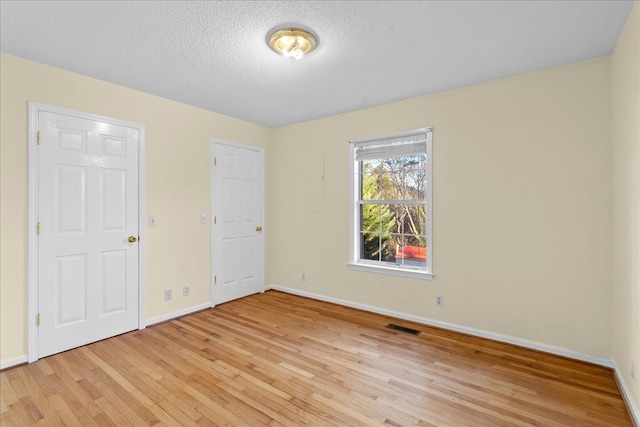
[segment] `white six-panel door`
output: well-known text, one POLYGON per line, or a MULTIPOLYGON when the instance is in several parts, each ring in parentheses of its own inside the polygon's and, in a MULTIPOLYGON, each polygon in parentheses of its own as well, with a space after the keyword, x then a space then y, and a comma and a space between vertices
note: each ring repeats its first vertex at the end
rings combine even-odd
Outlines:
POLYGON ((37 213, 39 225, 37 258, 38 308, 40 324, 38 328, 38 357, 42 357, 132 330, 138 328, 138 159, 139 129, 71 115, 38 111, 39 144, 37 148, 37 213))
POLYGON ((264 291, 264 237, 262 229, 264 212, 263 152, 257 149, 216 141, 213 150, 215 158, 213 168, 213 206, 214 222, 212 232, 212 267, 214 275, 214 282, 212 286, 212 305, 218 304, 259 292, 264 291))

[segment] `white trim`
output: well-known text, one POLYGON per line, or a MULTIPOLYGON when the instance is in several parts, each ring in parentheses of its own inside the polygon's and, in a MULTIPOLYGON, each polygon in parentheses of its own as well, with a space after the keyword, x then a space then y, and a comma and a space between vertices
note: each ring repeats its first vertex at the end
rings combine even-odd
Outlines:
POLYGON ((4 370, 15 366, 23 364, 28 363, 28 356, 22 356, 12 359, 10 359, 0 363, 0 370, 4 370))
POLYGON ((37 218, 37 192, 38 184, 36 138, 37 140, 38 120, 38 111, 42 105, 28 101, 28 133, 27 137, 28 153, 28 173, 27 248, 27 342, 28 363, 38 360, 38 346, 37 331, 35 321, 38 310, 38 269, 36 224, 37 218))
POLYGON ((63 115, 69 115, 95 121, 99 121, 135 129, 139 132, 138 146, 139 150, 138 165, 138 233, 139 239, 138 262, 138 275, 139 303, 138 329, 145 329, 145 254, 146 228, 144 218, 146 207, 145 157, 146 153, 145 136, 145 126, 141 124, 50 105, 28 101, 28 133, 27 137, 28 153, 28 187, 27 256, 27 341, 28 351, 27 360, 30 364, 38 359, 38 347, 37 330, 35 319, 38 312, 38 271, 36 222, 38 217, 37 176, 37 153, 38 111, 46 111, 63 115))
MULTIPOLYGON (((254 151, 260 154, 262 165, 262 176, 260 177, 262 186, 261 190, 262 196, 262 218, 258 218, 264 229, 265 219, 265 150, 260 147, 234 142, 217 138, 211 138, 210 153, 211 151, 210 160, 211 171, 210 178, 210 266, 210 308, 215 307, 215 300, 214 296, 215 290, 214 276, 216 275, 215 266, 215 227, 213 222, 218 213, 216 210, 214 193, 216 188, 214 165, 214 160, 217 155, 216 144, 219 144, 254 151)), ((265 261, 266 257, 265 244, 265 238, 263 238, 261 250, 263 255, 260 267, 261 268, 263 281, 265 281, 265 261)), ((266 283, 263 283, 263 289, 261 293, 267 288, 266 283)))
POLYGON ((210 145, 210 205, 210 260, 209 258, 210 266, 209 288, 210 292, 210 307, 215 308, 215 289, 214 276, 216 275, 214 258, 215 254, 215 229, 214 218, 216 218, 215 201, 214 193, 216 181, 214 169, 217 155, 216 144, 219 140, 212 138, 210 145))
POLYGON ((626 383, 623 375, 618 366, 614 363, 614 370, 615 378, 624 400, 629 413, 636 427, 640 427, 640 412, 626 383))
POLYGON ((418 316, 407 314, 386 309, 362 304, 337 298, 330 297, 286 287, 275 285, 270 285, 265 289, 270 290, 274 290, 323 301, 380 314, 394 317, 423 324, 479 337, 519 346, 552 354, 599 365, 609 368, 614 368, 615 364, 612 360, 599 358, 568 349, 505 335, 457 325, 451 323, 434 320, 418 316))
POLYGON ((207 309, 211 308, 210 303, 203 303, 198 305, 160 316, 152 318, 147 320, 147 327, 152 325, 170 320, 190 314, 207 309))
POLYGON ((138 329, 141 330, 146 327, 146 288, 145 284, 146 274, 146 256, 146 209, 146 146, 145 142, 146 134, 144 125, 138 125, 139 137, 138 145, 139 149, 138 166, 138 217, 138 231, 139 235, 138 244, 138 287, 139 291, 138 296, 138 329))
POLYGON ((413 270, 406 268, 385 267, 381 265, 371 265, 363 263, 348 263, 348 268, 355 270, 392 275, 425 280, 432 280, 435 275, 419 270, 413 270))

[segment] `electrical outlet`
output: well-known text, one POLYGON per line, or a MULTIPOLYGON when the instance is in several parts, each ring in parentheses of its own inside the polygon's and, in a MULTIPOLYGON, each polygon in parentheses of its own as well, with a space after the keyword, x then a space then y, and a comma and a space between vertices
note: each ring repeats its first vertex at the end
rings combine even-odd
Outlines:
POLYGON ((190 286, 186 285, 187 286, 183 286, 183 296, 189 296, 190 294, 190 286))
POLYGON ((207 215, 204 213, 203 212, 200 216, 200 223, 202 224, 206 224, 207 222, 207 215))
POLYGON ((303 272, 301 275, 301 279, 302 281, 306 281, 306 273, 303 272))
POLYGON ((443 305, 443 297, 438 295, 437 297, 436 295, 436 300, 435 305, 438 307, 442 307, 443 305))
POLYGON ((156 226, 156 220, 155 216, 149 216, 148 221, 149 219, 149 226, 152 227, 156 226))
POLYGON ((172 290, 169 289, 164 291, 164 297, 165 301, 171 300, 172 298, 172 290))

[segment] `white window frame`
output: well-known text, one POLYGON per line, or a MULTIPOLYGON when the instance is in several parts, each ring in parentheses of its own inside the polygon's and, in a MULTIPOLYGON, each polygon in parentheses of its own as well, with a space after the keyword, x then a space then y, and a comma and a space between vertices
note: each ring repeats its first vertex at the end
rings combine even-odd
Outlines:
POLYGON ((350 269, 414 278, 432 280, 434 276, 433 267, 432 225, 433 221, 432 200, 432 131, 431 127, 427 127, 409 131, 388 135, 365 139, 349 141, 348 147, 349 171, 349 200, 350 258, 348 265, 350 269), (357 147, 376 144, 387 141, 413 137, 419 134, 424 134, 426 138, 426 169, 427 185, 425 198, 427 219, 425 224, 427 254, 426 267, 419 268, 403 265, 394 265, 377 261, 360 259, 360 223, 359 212, 360 170, 355 152, 357 147))

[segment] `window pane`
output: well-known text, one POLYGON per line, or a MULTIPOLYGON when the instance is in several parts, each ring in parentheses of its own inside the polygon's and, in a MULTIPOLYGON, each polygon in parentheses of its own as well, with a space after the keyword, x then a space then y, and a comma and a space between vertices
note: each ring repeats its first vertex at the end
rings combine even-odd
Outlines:
POLYGON ((367 174, 362 175, 361 200, 378 200, 380 197, 380 190, 378 184, 378 174, 367 174))
POLYGON ((380 169, 381 164, 381 160, 367 160, 361 162, 362 172, 365 173, 372 173, 380 169))
POLYGON ((380 235, 377 233, 361 233, 361 259, 372 260, 380 260, 380 235))
POLYGON ((404 236, 404 243, 406 246, 410 246, 425 247, 426 245, 426 235, 414 235, 408 234, 404 236))
POLYGON ((363 232, 361 235, 361 259, 389 262, 395 262, 395 251, 396 247, 393 242, 395 241, 390 234, 384 234, 363 232))
POLYGON ((414 170, 405 172, 404 179, 404 195, 403 199, 408 200, 424 200, 426 197, 426 188, 427 184, 426 179, 426 172, 423 170, 414 170))
POLYGON ((402 193, 401 186, 402 178, 400 174, 379 169, 371 173, 363 173, 362 177, 361 200, 377 200, 398 199, 402 193))
POLYGON ((401 171, 399 172, 388 172, 386 184, 387 184, 385 195, 386 195, 385 200, 402 200, 404 191, 403 188, 403 175, 401 171))
POLYGON ((425 234, 425 228, 427 219, 424 205, 402 205, 403 212, 400 217, 403 227, 403 233, 406 235, 420 236, 425 234))
POLYGON ((395 263, 396 258, 395 257, 395 247, 390 239, 383 239, 382 241, 381 260, 384 262, 395 263))
POLYGON ((361 232, 361 259, 373 260, 394 263, 398 239, 397 236, 387 233, 383 234, 370 232, 361 232))
POLYGON ((399 199, 402 193, 402 189, 401 185, 402 181, 401 173, 393 172, 387 172, 385 178, 386 178, 384 182, 385 186, 383 196, 384 194, 384 199, 389 200, 399 199))
POLYGON ((426 155, 418 155, 416 156, 409 156, 402 158, 404 159, 405 171, 415 170, 422 169, 426 169, 425 165, 426 159, 426 155))
POLYGON ((366 232, 374 232, 378 233, 382 231, 381 220, 381 212, 380 205, 361 205, 361 231, 366 232))
POLYGON ((403 170, 404 157, 391 157, 384 159, 384 165, 386 170, 398 172, 403 170))
POLYGON ((392 205, 371 205, 365 204, 361 206, 361 232, 373 232, 385 235, 393 231, 393 228, 396 223, 394 212, 390 209, 392 205))

